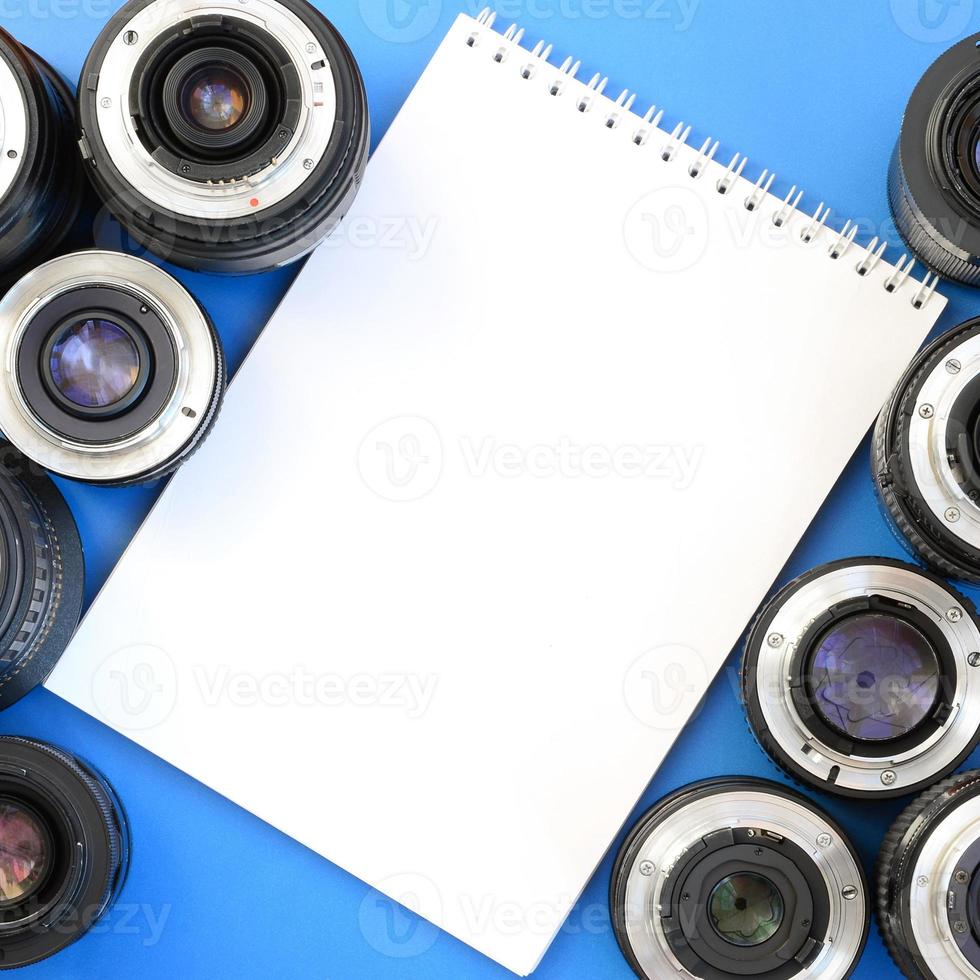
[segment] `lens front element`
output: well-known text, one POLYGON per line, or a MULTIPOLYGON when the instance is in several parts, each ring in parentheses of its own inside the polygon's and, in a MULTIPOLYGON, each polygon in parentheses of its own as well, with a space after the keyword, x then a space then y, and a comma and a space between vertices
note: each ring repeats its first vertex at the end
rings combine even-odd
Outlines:
POLYGON ((58 391, 73 404, 86 409, 109 407, 121 401, 134 389, 140 373, 140 356, 138 348, 131 335, 118 324, 110 320, 89 318, 72 323, 59 334, 51 349, 49 364, 51 376, 58 391))

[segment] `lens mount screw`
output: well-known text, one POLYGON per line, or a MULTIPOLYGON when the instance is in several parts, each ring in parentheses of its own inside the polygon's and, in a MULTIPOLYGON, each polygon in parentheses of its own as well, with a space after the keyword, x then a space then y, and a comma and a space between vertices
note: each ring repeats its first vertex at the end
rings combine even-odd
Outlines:
POLYGON ((133 30, 127 30, 123 36, 123 40, 126 45, 133 45, 137 43, 139 39, 139 36, 137 32, 133 30))
POLYGON ((966 884, 969 880, 969 874, 965 870, 959 869, 961 870, 957 870, 954 876, 955 881, 959 884, 966 884))
POLYGON ((816 838, 817 845, 822 848, 828 848, 832 843, 832 838, 830 834, 822 833, 816 838))
POLYGON ((961 514, 959 508, 951 507, 946 510, 944 516, 948 523, 956 523, 960 518, 961 514))
POLYGON ((858 889, 852 885, 847 885, 842 890, 842 897, 848 901, 853 901, 858 896, 858 889))
POLYGON ((312 158, 306 158, 303 162, 304 169, 308 170, 312 170, 314 166, 314 162, 312 158))
POLYGON ((767 641, 768 646, 772 648, 777 648, 781 646, 785 638, 780 633, 773 633, 768 636, 767 641))
POLYGON ((917 879, 917 885, 920 887, 926 887, 929 883, 929 877, 926 875, 920 875, 917 879))
POLYGON ((933 418, 934 413, 934 409, 932 405, 928 404, 922 404, 919 409, 919 416, 925 419, 933 418))
POLYGON ((316 52, 316 44, 313 42, 308 42, 305 47, 306 53, 312 54, 316 52))
POLYGON ((652 875, 655 869, 655 865, 646 859, 639 864, 639 871, 641 875, 646 876, 652 875))
POLYGON ((974 652, 968 655, 968 662, 971 667, 975 667, 980 666, 980 652, 974 652))
POLYGON ((100 104, 103 109, 108 109, 112 107, 112 99, 108 97, 104 97, 100 100, 100 104))
POLYGON ((891 786, 896 782, 897 778, 896 773, 892 770, 886 770, 881 773, 880 780, 886 786, 891 786))
POLYGON ((957 374, 961 369, 961 363, 955 359, 951 359, 946 362, 946 369, 949 374, 957 374))
POLYGON ((967 927, 966 923, 961 920, 957 920, 954 924, 953 928, 956 933, 961 934, 965 933, 967 931, 967 927))
POLYGON ((948 620, 953 623, 957 623, 961 620, 963 615, 962 610, 957 607, 950 608, 946 614, 948 620))

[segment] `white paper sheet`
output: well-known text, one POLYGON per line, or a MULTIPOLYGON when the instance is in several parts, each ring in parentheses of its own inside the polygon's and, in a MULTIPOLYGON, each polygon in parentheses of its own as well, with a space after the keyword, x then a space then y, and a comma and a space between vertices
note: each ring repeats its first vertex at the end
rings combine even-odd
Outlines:
POLYGON ((916 310, 917 281, 885 291, 895 270, 882 261, 864 278, 855 269, 868 253, 854 244, 836 262, 827 254, 838 233, 820 229, 810 248, 798 241, 810 218, 796 213, 779 232, 771 220, 783 202, 766 196, 752 213, 742 206, 753 185, 740 178, 725 197, 715 188, 725 168, 711 162, 697 181, 687 173, 698 153, 682 145, 669 163, 660 158, 670 134, 656 129, 638 146, 639 117, 627 113, 609 129, 610 100, 593 96, 590 112, 576 111, 587 87, 571 79, 552 97, 558 71, 465 15, 458 20, 380 147, 353 212, 335 238, 315 254, 240 371, 211 439, 174 479, 100 595, 48 687, 519 974, 531 972, 621 825, 943 307, 938 294, 916 310))

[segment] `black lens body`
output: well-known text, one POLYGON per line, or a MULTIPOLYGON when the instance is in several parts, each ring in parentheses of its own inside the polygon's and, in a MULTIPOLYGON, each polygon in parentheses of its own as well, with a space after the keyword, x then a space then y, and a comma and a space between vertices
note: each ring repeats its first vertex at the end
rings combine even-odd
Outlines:
POLYGON ((893 217, 902 236, 921 261, 938 274, 972 285, 980 284, 980 158, 977 151, 980 128, 980 35, 974 35, 951 48, 929 68, 915 89, 908 104, 889 171, 889 199, 893 217))
MULTIPOLYGON (((879 416, 872 440, 871 467, 880 499, 899 537, 913 553, 942 575, 976 584, 980 583, 980 550, 958 533, 965 525, 958 520, 951 522, 940 518, 927 505, 925 490, 914 471, 911 427, 923 407, 918 404, 923 386, 933 376, 960 381, 970 366, 962 364, 956 350, 980 332, 980 317, 965 322, 944 334, 923 350, 905 372, 879 416)), ((976 373, 956 399, 944 423, 946 459, 957 475, 956 479, 969 501, 980 509, 980 373, 976 373)), ((951 499, 947 503, 961 511, 963 504, 951 499)))
POLYGON ((946 841, 948 824, 960 808, 973 802, 980 794, 980 771, 969 771, 950 777, 924 792, 899 815, 883 842, 876 865, 878 919, 882 937, 891 956, 905 977, 915 980, 936 980, 937 973, 929 966, 951 955, 936 944, 930 948, 921 948, 915 936, 922 931, 918 917, 927 914, 924 903, 916 907, 914 897, 929 889, 942 898, 946 920, 944 931, 951 936, 960 954, 980 976, 980 832, 974 832, 975 840, 967 841, 954 873, 942 878, 939 867, 917 868, 923 850, 935 835, 946 841))
MULTIPOLYGON (((63 79, 42 59, 18 43, 12 36, 0 28, 0 58, 13 72, 19 97, 26 111, 27 119, 26 143, 17 176, 7 192, 0 196, 0 294, 29 268, 56 253, 68 237, 76 231, 73 227, 85 197, 86 184, 81 160, 77 151, 75 132, 74 96, 63 79)), ((20 151, 4 147, 1 151, 9 155, 20 151)))
POLYGON ((336 98, 336 117, 325 152, 302 162, 308 173, 298 188, 281 196, 273 188, 253 198, 253 212, 229 217, 203 217, 191 213, 179 197, 164 195, 170 206, 150 199, 136 181, 125 178, 105 144, 97 87, 105 54, 137 11, 162 0, 129 0, 107 24, 88 57, 79 94, 80 143, 95 188, 113 214, 139 244, 174 263, 196 270, 235 274, 264 271, 296 260, 316 246, 345 215, 359 188, 367 160, 370 136, 367 100, 361 75, 350 49, 330 23, 305 0, 279 0, 280 5, 299 17, 315 40, 306 47, 324 52, 314 64, 290 56, 274 32, 241 17, 196 14, 193 3, 187 3, 187 21, 157 33, 133 69, 127 96, 138 139, 155 164, 182 180, 202 186, 234 187, 259 172, 275 174, 280 158, 296 139, 305 95, 299 72, 330 75, 336 98))
POLYGON ((80 538, 69 508, 50 478, 38 471, 8 443, 0 442, 0 710, 14 703, 45 679, 67 646, 79 619, 83 598, 84 569, 80 538))
MULTIPOLYGON (((785 835, 764 832, 752 824, 751 814, 720 814, 719 823, 732 825, 700 839, 693 836, 684 852, 668 870, 658 902, 648 909, 672 954, 691 975, 703 980, 730 980, 751 977, 761 980, 786 980, 806 976, 829 931, 830 921, 837 912, 823 877, 808 848, 785 835)), ((773 799, 806 806, 834 831, 838 840, 851 854, 857 875, 863 875, 853 846, 830 818, 799 793, 769 781, 746 777, 708 779, 685 787, 664 798, 642 815, 627 835, 613 863, 609 897, 612 921, 621 950, 640 980, 664 980, 647 974, 636 955, 626 926, 627 888, 645 843, 669 819, 689 805, 727 792, 762 791, 773 799)), ((869 923, 865 915, 858 951, 864 946, 869 923)), ((866 894, 863 876, 857 882, 866 894)))
POLYGON ((4 872, 4 899, 0 904, 0 970, 21 967, 49 957, 79 939, 105 913, 124 883, 130 851, 125 816, 114 791, 103 777, 74 756, 47 743, 24 738, 0 737, 0 801, 3 818, 0 822, 0 867, 4 872), (24 827, 30 827, 32 848, 30 855, 35 870, 26 892, 10 886, 25 872, 24 827))
POLYGON ((941 764, 930 762, 929 741, 955 716, 959 671, 968 669, 961 651, 954 651, 947 637, 927 612, 890 594, 895 586, 870 584, 858 594, 826 603, 819 613, 810 616, 796 636, 773 635, 774 624, 785 605, 804 589, 812 588, 832 574, 854 569, 896 569, 909 576, 909 581, 941 585, 944 608, 957 606, 962 622, 980 626, 973 603, 942 580, 916 566, 889 558, 851 558, 824 564, 794 579, 766 603, 749 631, 741 666, 742 692, 750 727, 761 748, 790 778, 835 795, 863 798, 871 789, 844 780, 839 766, 831 767, 823 780, 805 764, 812 748, 818 757, 833 751, 843 762, 861 759, 887 769, 892 759, 921 752, 921 767, 912 785, 896 779, 892 785, 874 780, 873 795, 885 798, 919 791, 961 764, 977 744, 980 732, 973 730, 957 757, 941 764), (786 717, 790 706, 802 729, 780 737, 765 715, 763 697, 779 707, 778 716, 786 717), (784 668, 771 666, 778 654, 775 645, 794 645, 784 668), (764 681, 777 678, 778 691, 764 681))

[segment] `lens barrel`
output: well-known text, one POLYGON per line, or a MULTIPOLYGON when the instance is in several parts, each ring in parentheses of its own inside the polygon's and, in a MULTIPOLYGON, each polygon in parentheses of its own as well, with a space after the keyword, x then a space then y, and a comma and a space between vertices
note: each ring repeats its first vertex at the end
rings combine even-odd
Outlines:
POLYGON ((807 977, 842 980, 853 972, 866 942, 870 910, 866 879, 853 847, 838 825, 801 795, 774 783, 750 778, 723 778, 692 784, 663 799, 644 814, 629 833, 614 862, 610 890, 610 914, 622 952, 641 980, 663 980, 667 977, 719 980, 750 977, 785 980, 807 977))
POLYGON ((124 883, 129 855, 128 832, 123 812, 114 792, 102 776, 74 756, 47 743, 24 738, 0 737, 0 970, 27 966, 53 955, 77 940, 103 916, 124 883))
POLYGON ((966 980, 980 975, 980 770, 956 774, 926 791, 903 811, 892 826, 879 853, 876 870, 878 919, 883 939, 895 963, 908 980, 966 980))
POLYGON ((80 615, 83 598, 84 568, 80 537, 70 509, 49 477, 32 469, 30 463, 8 443, 0 442, 0 710, 13 704, 46 678, 69 642, 80 615))
POLYGON ((249 273, 284 265, 309 252, 334 228, 353 202, 365 168, 369 145, 368 109, 362 78, 349 48, 331 24, 305 0, 251 0, 247 9, 229 0, 204 6, 197 0, 130 0, 108 23, 88 56, 79 95, 80 145, 94 185, 107 206, 137 242, 166 259, 190 268, 222 273, 249 273))
POLYGON ((742 666, 743 693, 750 725, 761 746, 785 773, 817 789, 848 797, 891 797, 918 791, 959 766, 980 739, 980 678, 971 660, 980 650, 980 623, 971 602, 945 582, 915 566, 885 558, 855 558, 822 565, 791 582, 764 607, 748 635, 742 666))
POLYGON ((972 285, 980 284, 980 51, 980 34, 967 38, 950 49, 929 68, 916 87, 907 106, 889 172, 889 200, 895 222, 906 243, 929 268, 942 275, 972 285))
POLYGON ((222 345, 205 311, 173 277, 147 262, 124 254, 91 250, 55 258, 21 279, 0 302, 0 351, 8 368, 0 378, 0 429, 29 458, 53 473, 98 484, 125 485, 155 480, 174 470, 201 444, 216 419, 226 384, 222 345))
POLYGON ((877 421, 872 442, 872 469, 879 496, 890 522, 905 545, 933 569, 947 577, 980 584, 980 318, 974 318, 947 332, 920 353, 904 374, 877 421))
POLYGON ((27 268, 55 253, 69 233, 81 207, 85 183, 82 166, 75 144, 74 96, 64 81, 48 64, 0 28, 0 293, 27 268))

